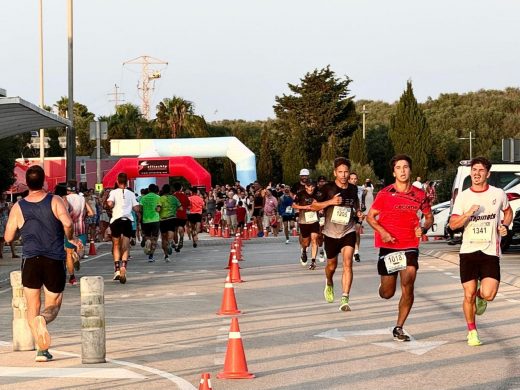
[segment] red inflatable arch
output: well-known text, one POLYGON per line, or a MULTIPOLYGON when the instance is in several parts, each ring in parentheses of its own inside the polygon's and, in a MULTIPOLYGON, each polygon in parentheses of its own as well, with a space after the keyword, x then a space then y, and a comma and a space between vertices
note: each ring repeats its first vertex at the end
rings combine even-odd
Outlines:
POLYGON ((211 186, 211 176, 208 171, 197 162, 193 157, 185 156, 179 157, 163 157, 141 158, 137 157, 127 158, 121 158, 103 178, 103 184, 104 188, 112 188, 117 180, 117 175, 121 172, 127 173, 129 179, 148 177, 161 177, 182 176, 193 186, 205 186, 207 192, 211 186))

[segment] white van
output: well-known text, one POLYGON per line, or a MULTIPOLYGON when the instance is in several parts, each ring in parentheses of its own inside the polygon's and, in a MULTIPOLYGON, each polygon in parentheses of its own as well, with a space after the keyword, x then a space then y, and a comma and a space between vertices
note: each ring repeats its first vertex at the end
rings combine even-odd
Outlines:
MULTIPOLYGON (((506 187, 512 182, 519 179, 520 171, 520 164, 516 163, 493 163, 491 169, 488 183, 493 186, 504 189, 506 187)), ((454 202, 458 194, 471 186, 471 180, 470 173, 471 169, 470 164, 470 160, 462 160, 457 170, 457 173, 452 188, 450 204, 450 216, 454 202)), ((509 191, 505 191, 513 211, 513 217, 515 214, 517 209, 520 209, 520 191, 509 191)), ((512 231, 512 223, 510 224, 508 236, 503 238, 501 245, 503 250, 507 249, 511 243, 512 231)))

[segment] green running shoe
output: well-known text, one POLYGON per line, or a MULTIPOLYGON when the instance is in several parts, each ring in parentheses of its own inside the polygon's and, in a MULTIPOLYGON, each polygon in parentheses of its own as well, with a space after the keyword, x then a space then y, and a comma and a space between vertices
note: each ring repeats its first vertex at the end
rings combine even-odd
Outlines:
POLYGON ((329 303, 333 303, 334 301, 334 289, 333 285, 328 285, 327 283, 324 290, 324 294, 325 300, 329 303))
POLYGON ((351 309, 349 305, 349 297, 345 296, 342 296, 341 299, 341 301, 339 309, 342 311, 351 311, 351 309))
POLYGON ((467 339, 467 344, 470 346, 478 346, 482 345, 482 343, 479 338, 477 331, 478 330, 472 330, 468 332, 467 339))
POLYGON ((480 279, 478 282, 477 289, 477 293, 475 305, 476 305, 476 310, 475 314, 478 315, 482 315, 485 311, 487 307, 487 301, 483 299, 478 296, 478 292, 480 291, 480 279))
POLYGON ((47 351, 49 350, 38 350, 37 353, 35 360, 37 362, 45 362, 53 360, 53 356, 47 351))
POLYGON ((487 301, 477 296, 476 299, 475 306, 476 304, 476 310, 475 314, 478 315, 482 315, 485 311, 487 307, 487 301))

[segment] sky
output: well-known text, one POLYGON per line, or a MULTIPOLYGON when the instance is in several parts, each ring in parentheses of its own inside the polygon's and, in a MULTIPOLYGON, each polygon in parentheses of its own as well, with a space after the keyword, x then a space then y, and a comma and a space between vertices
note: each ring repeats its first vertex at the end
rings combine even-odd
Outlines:
MULTIPOLYGON (((152 117, 159 101, 166 97, 179 96, 194 103, 196 114, 203 115, 208 122, 226 119, 262 120, 274 117, 273 108, 276 96, 289 93, 288 83, 298 84, 305 74, 329 65, 339 78, 349 76, 351 93, 357 99, 383 100, 390 103, 398 100, 405 88, 407 80, 412 80, 416 98, 420 102, 443 93, 464 93, 481 89, 501 89, 520 86, 520 2, 515 0, 224 0, 74 0, 74 100, 86 105, 97 116, 114 113, 114 85, 118 85, 125 101, 141 106, 137 87, 141 73, 141 65, 122 65, 126 61, 146 55, 169 63, 150 67, 161 72, 161 78, 156 81, 151 101, 152 117)), ((19 96, 36 104, 40 101, 38 0, 0 0, 0 88, 7 89, 7 96, 19 96)), ((44 58, 44 103, 50 106, 68 93, 67 54, 67 0, 43 0, 44 58)))

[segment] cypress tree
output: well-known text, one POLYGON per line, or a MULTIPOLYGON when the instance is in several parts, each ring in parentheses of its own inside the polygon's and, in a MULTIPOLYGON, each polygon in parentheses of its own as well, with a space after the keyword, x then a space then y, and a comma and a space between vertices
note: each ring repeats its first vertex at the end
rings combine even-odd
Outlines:
POLYGON ((396 154, 404 153, 410 156, 413 162, 413 175, 416 176, 426 177, 428 169, 428 157, 431 151, 431 144, 430 140, 431 134, 425 116, 419 106, 414 96, 411 81, 408 81, 406 90, 403 93, 397 105, 395 114, 391 118, 389 135, 393 145, 396 154))
POLYGON ((365 141, 363 138, 362 129, 359 129, 355 131, 351 140, 349 152, 349 159, 353 162, 355 162, 361 165, 364 165, 368 163, 368 158, 365 141))

